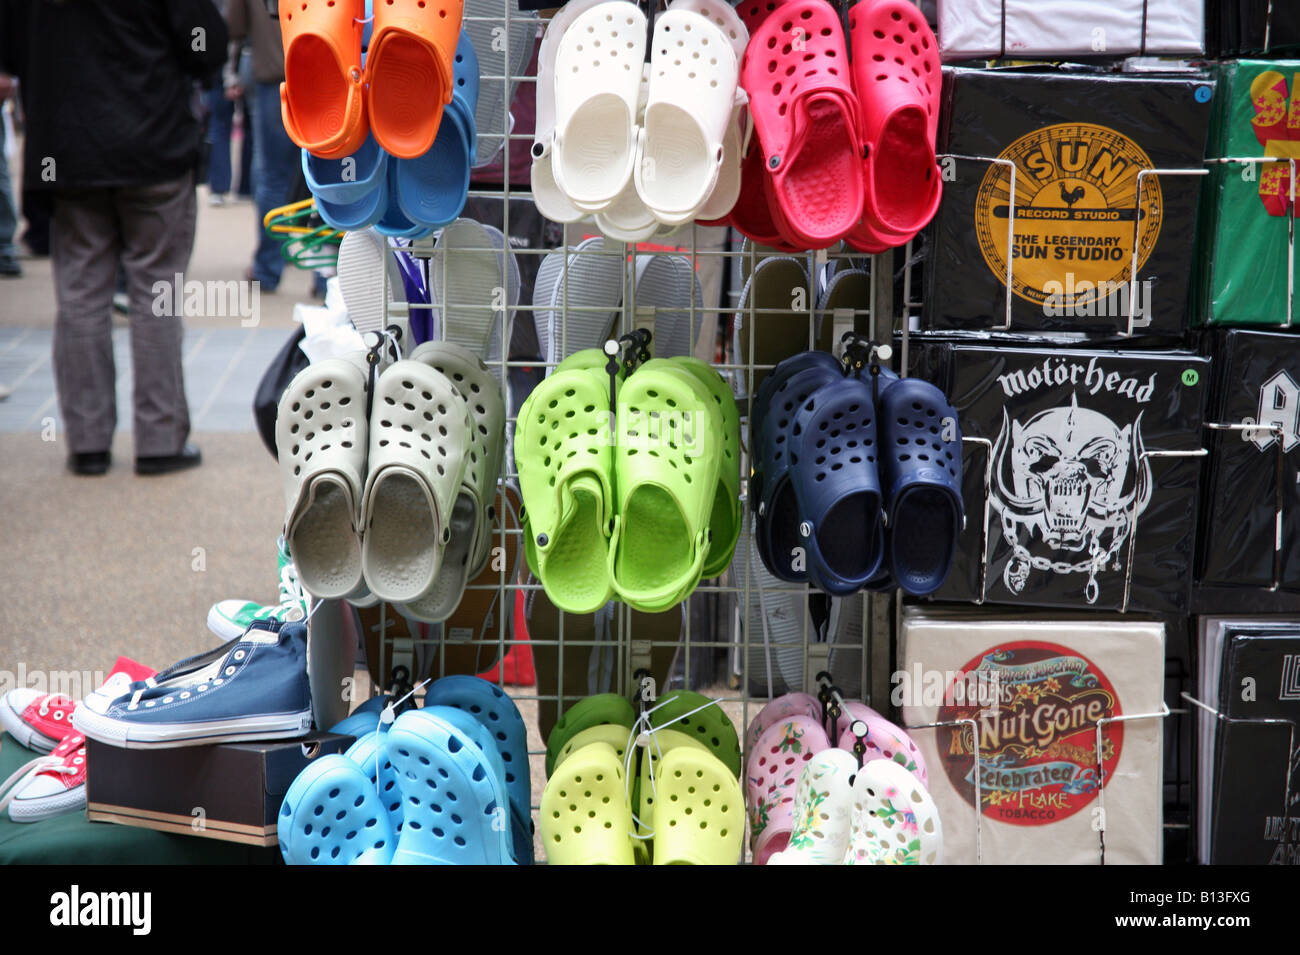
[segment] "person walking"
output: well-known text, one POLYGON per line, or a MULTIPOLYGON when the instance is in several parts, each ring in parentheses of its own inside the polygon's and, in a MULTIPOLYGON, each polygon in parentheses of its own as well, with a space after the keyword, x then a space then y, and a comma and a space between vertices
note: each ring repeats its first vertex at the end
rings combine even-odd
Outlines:
MULTIPOLYGON (((248 108, 247 101, 233 69, 228 67, 221 78, 204 91, 204 103, 207 119, 207 140, 210 147, 207 178, 209 190, 208 203, 213 206, 224 206, 231 190, 233 177, 231 150, 237 104, 242 108, 244 128, 241 143, 238 174, 239 194, 246 197, 251 196, 251 150, 252 138, 248 129, 248 108)), ((214 0, 215 4, 224 17, 229 0, 214 0)))
POLYGON ((111 465, 110 448, 117 422, 111 303, 119 266, 125 271, 129 298, 136 474, 163 474, 200 464, 200 450, 188 442, 190 423, 182 367, 182 317, 168 307, 188 265, 193 243, 196 213, 195 175, 201 152, 202 129, 191 104, 194 82, 206 83, 220 70, 226 54, 227 29, 212 0, 115 0, 111 3, 0 0, 0 70, 18 75, 26 120, 24 192, 45 193, 53 202, 51 253, 57 304, 53 354, 57 393, 70 449, 68 468, 78 475, 103 475, 111 465))
POLYGON ((258 243, 247 277, 257 281, 262 292, 275 292, 279 286, 284 266, 278 242, 264 234, 263 221, 268 212, 289 202, 301 162, 301 150, 292 141, 283 127, 279 90, 284 77, 284 55, 279 21, 268 10, 267 0, 230 0, 226 15, 232 45, 246 40, 251 48, 254 87, 249 96, 253 117, 253 187, 257 216, 255 227, 258 243))

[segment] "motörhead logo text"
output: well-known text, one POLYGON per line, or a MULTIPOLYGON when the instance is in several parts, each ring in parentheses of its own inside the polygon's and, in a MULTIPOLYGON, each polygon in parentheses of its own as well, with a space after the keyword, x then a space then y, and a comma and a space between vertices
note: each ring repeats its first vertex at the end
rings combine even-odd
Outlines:
POLYGON ((1026 370, 1019 370, 998 376, 998 381, 1007 397, 1029 393, 1039 389, 1068 386, 1094 396, 1103 391, 1128 397, 1139 403, 1149 402, 1155 393, 1156 373, 1152 373, 1144 384, 1134 377, 1127 377, 1115 371, 1107 371, 1094 356, 1085 364, 1062 356, 1044 358, 1043 363, 1026 370))

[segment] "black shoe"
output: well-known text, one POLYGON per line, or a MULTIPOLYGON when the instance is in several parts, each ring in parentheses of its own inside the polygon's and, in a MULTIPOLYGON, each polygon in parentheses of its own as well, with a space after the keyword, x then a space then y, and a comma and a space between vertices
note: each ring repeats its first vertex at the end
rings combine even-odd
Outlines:
POLYGON ((193 444, 187 442, 179 454, 167 456, 136 457, 135 471, 137 475, 159 475, 187 469, 197 466, 201 463, 201 456, 200 449, 193 444))
POLYGON ((102 476, 108 471, 111 463, 111 452, 74 453, 69 455, 68 462, 68 469, 75 474, 83 476, 102 476))
POLYGON ((21 278, 23 274, 19 261, 15 258, 7 256, 0 257, 0 277, 9 278, 21 278))

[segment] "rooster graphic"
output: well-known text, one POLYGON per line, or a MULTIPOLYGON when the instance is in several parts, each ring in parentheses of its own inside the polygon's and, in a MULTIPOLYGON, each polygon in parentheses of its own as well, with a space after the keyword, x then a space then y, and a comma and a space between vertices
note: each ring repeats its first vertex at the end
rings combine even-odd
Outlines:
POLYGON ((1064 182, 1060 182, 1060 192, 1062 200, 1066 203, 1067 208, 1072 208, 1074 204, 1084 197, 1085 193, 1085 187, 1081 185, 1071 190, 1067 190, 1064 182))

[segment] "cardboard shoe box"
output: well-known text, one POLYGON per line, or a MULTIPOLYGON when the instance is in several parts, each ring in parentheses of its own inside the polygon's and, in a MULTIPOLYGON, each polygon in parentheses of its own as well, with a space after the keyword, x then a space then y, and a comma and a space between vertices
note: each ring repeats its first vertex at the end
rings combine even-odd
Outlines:
POLYGON ((277 818, 284 796, 295 778, 311 761, 325 754, 343 752, 355 739, 350 736, 316 732, 300 739, 141 750, 119 748, 87 739, 87 797, 89 821, 108 822, 259 846, 272 846, 277 844, 277 818))

